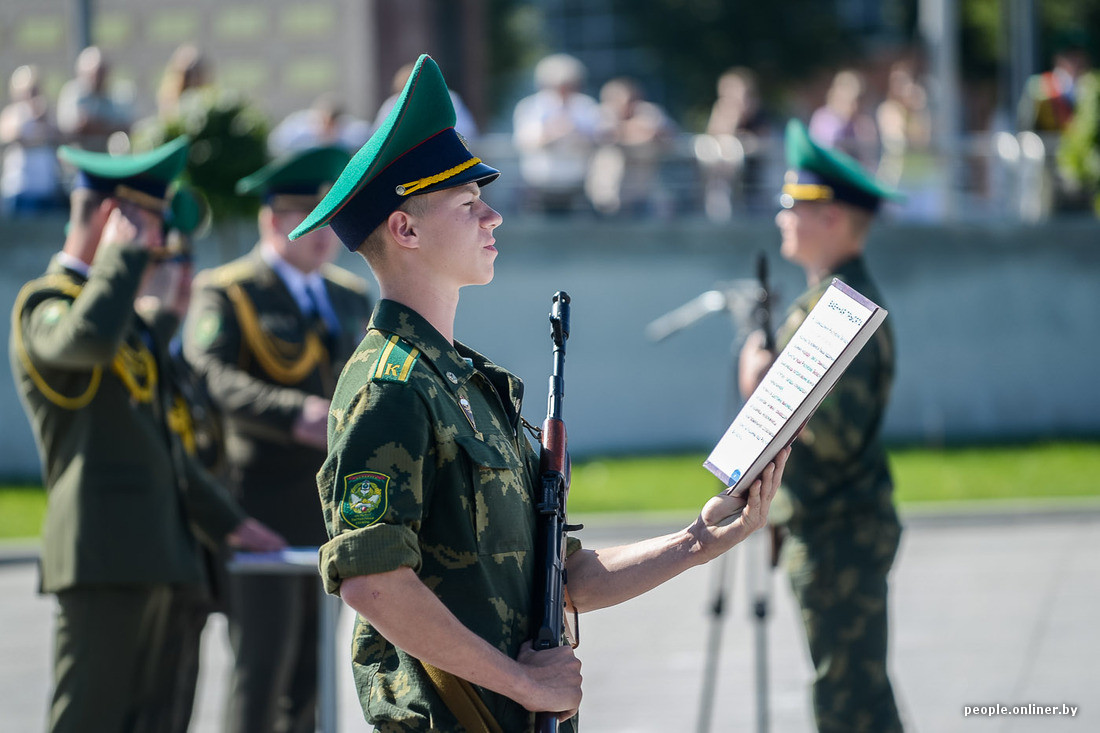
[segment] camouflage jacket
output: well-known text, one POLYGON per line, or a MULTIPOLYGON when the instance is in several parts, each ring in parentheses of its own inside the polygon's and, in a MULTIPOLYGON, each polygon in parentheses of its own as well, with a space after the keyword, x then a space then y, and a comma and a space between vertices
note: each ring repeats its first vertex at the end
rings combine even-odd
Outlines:
MULTIPOLYGON (((880 441, 880 431, 894 375, 894 344, 888 318, 851 364, 794 443, 784 476, 784 484, 772 512, 773 522, 789 523, 796 529, 799 522, 840 516, 853 511, 867 511, 893 515, 892 482, 885 452, 880 441)), ((793 303, 777 339, 780 349, 786 345, 835 277, 846 283, 876 303, 885 307, 881 295, 870 279, 861 257, 843 264, 793 303)))
MULTIPOLYGON (((330 541, 321 548, 320 567, 328 591, 337 594, 342 579, 409 566, 466 627, 513 658, 530 635, 535 521, 533 490, 538 469, 535 453, 520 427, 522 382, 461 343, 453 346, 417 313, 393 301, 382 300, 375 311, 366 336, 341 375, 332 404, 329 426, 329 455, 317 479, 330 541)), ((383 730, 452 730, 458 727, 417 660, 396 648, 360 617, 356 628, 353 651, 356 682, 367 718, 383 730)), ((530 729, 533 717, 509 698, 478 688, 490 712, 505 731, 530 729)))

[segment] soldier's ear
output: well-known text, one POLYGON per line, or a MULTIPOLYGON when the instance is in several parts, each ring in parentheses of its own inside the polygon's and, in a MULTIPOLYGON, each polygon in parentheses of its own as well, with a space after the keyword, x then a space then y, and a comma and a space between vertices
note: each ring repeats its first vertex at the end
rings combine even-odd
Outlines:
POLYGON ((400 247, 407 249, 415 249, 419 247, 418 232, 414 216, 408 212, 398 209, 391 213, 384 224, 389 234, 400 247))

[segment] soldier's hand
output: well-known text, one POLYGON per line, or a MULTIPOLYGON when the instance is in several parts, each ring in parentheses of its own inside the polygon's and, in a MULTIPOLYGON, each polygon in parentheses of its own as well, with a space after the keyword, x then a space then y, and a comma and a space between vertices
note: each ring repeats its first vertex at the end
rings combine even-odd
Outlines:
POLYGON ((242 521, 240 525, 226 538, 227 544, 237 549, 256 552, 273 552, 287 548, 287 541, 279 534, 254 518, 249 517, 242 521))
POLYGON ((721 494, 709 500, 703 509, 693 528, 703 542, 714 546, 714 555, 719 554, 744 539, 753 532, 765 526, 770 505, 782 481, 783 471, 790 452, 790 445, 779 452, 774 461, 766 466, 760 477, 750 486, 747 496, 742 498, 721 494), (729 517, 736 517, 731 522, 729 517))
POLYGON ((775 360, 775 354, 764 347, 765 337, 763 330, 758 330, 749 334, 740 352, 738 367, 738 385, 742 398, 747 399, 761 382, 775 360))
POLYGON ((327 450, 327 426, 330 401, 314 395, 308 395, 305 400, 302 411, 292 426, 292 436, 295 441, 322 450, 327 450))
POLYGON ((163 247, 163 223, 161 218, 149 211, 127 202, 123 202, 115 207, 110 213, 100 238, 99 250, 115 247, 137 247, 151 250, 163 247))
POLYGON ((525 668, 530 682, 528 694, 522 699, 517 699, 527 710, 535 712, 545 711, 558 713, 559 722, 569 719, 577 713, 581 700, 581 663, 570 646, 566 645, 536 652, 529 641, 521 647, 517 660, 525 668))

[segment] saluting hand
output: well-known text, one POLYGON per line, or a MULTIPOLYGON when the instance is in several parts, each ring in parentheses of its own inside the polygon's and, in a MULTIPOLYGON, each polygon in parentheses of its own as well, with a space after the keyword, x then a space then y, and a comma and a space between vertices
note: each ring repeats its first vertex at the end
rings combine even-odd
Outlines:
POLYGON ((133 204, 123 202, 112 209, 104 226, 97 252, 112 247, 137 247, 151 250, 163 247, 163 228, 161 218, 156 215, 133 204))

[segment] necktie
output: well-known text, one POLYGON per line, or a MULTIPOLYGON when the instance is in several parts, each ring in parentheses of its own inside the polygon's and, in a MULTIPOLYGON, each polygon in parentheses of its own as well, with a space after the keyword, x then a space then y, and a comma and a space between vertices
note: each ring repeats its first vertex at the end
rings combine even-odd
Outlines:
POLYGON ((321 336, 326 348, 331 355, 335 347, 339 331, 339 325, 330 307, 326 308, 327 302, 323 293, 318 291, 308 283, 304 289, 309 305, 304 314, 311 325, 321 336))

